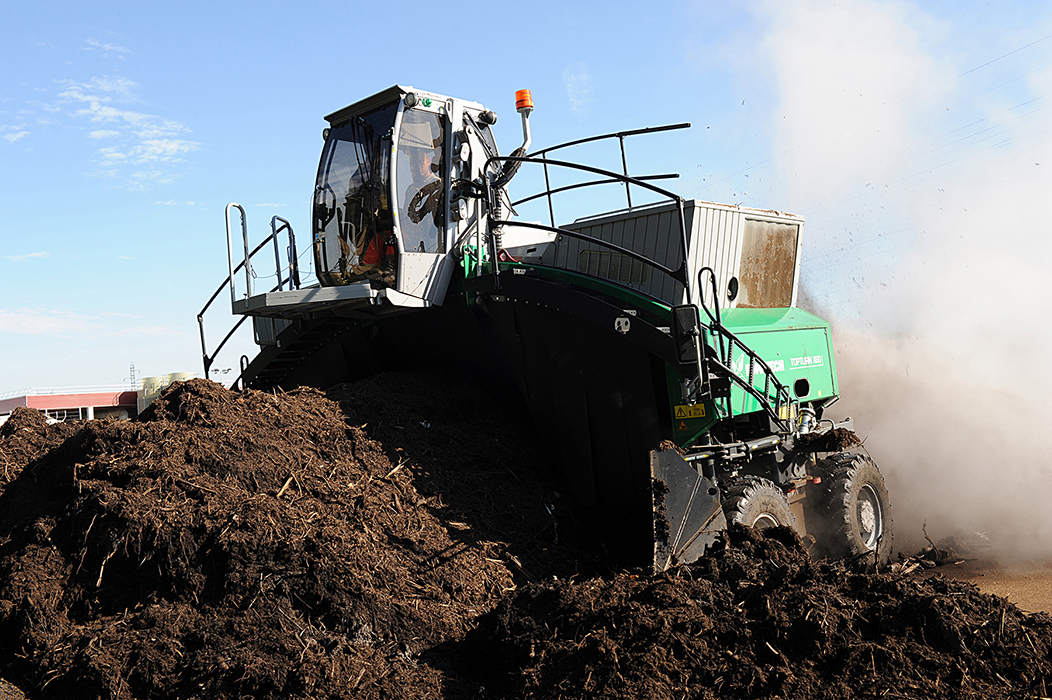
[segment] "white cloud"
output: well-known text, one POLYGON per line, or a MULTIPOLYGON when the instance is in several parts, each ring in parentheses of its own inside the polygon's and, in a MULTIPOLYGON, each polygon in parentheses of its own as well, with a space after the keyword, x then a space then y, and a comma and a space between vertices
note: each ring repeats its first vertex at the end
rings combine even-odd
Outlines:
POLYGON ((128 156, 119 149, 115 147, 108 147, 99 149, 99 153, 101 157, 106 164, 111 164, 120 161, 127 160, 128 156))
POLYGON ((264 208, 277 208, 286 207, 286 204, 276 203, 258 203, 253 206, 264 208))
POLYGON ((140 122, 137 126, 136 136, 142 139, 150 139, 164 137, 179 133, 189 132, 190 130, 178 122, 165 120, 157 122, 140 122))
POLYGON ((583 116, 587 114, 592 102, 591 76, 586 65, 582 61, 565 68, 562 76, 572 112, 576 115, 583 116))
POLYGON ((122 328, 112 334, 117 337, 127 337, 136 338, 146 336, 184 336, 185 332, 168 325, 148 325, 146 326, 139 326, 122 328))
POLYGON ((63 338, 116 338, 150 336, 177 336, 185 334, 171 326, 159 325, 121 325, 120 319, 111 314, 84 314, 62 309, 18 308, 20 309, 0 309, 0 333, 63 338))
POLYGON ((157 184, 167 184, 173 182, 173 177, 167 172, 160 170, 145 170, 133 172, 130 174, 131 180, 126 187, 135 190, 147 190, 151 186, 157 184))
POLYGON ((121 110, 102 103, 93 96, 78 94, 74 91, 70 91, 61 95, 75 99, 90 102, 90 107, 75 111, 75 116, 88 116, 93 122, 102 123, 123 122, 125 126, 138 126, 148 121, 152 116, 127 110, 121 110))
POLYGON ((132 151, 132 156, 137 163, 161 162, 181 162, 179 155, 197 150, 199 145, 194 142, 178 139, 147 139, 132 151))
POLYGON ((97 174, 111 176, 120 175, 119 165, 126 164, 154 166, 151 170, 131 173, 129 186, 142 190, 150 183, 166 183, 172 181, 173 175, 159 168, 183 162, 185 155, 200 149, 200 144, 184 137, 191 130, 177 121, 134 110, 124 109, 122 103, 136 102, 134 95, 136 83, 124 77, 96 76, 85 82, 65 81, 58 97, 63 104, 80 106, 72 111, 75 116, 107 127, 91 130, 87 134, 90 139, 115 141, 119 144, 99 148, 97 164, 101 167, 97 174))
POLYGON ((3 258, 14 261, 20 261, 35 258, 46 258, 50 257, 50 253, 45 251, 18 255, 7 255, 3 258))
POLYGON ((87 51, 98 49, 105 51, 114 52, 120 54, 124 54, 133 53, 128 49, 120 45, 109 43, 103 43, 93 39, 86 39, 85 42, 89 45, 84 49, 87 51))
POLYGON ((2 138, 10 143, 13 143, 25 137, 30 135, 30 132, 25 130, 16 132, 3 135, 2 138))
POLYGON ((100 325, 87 317, 82 317, 67 311, 22 308, 12 310, 0 309, 0 332, 12 333, 24 335, 67 337, 81 334, 98 332, 100 325))

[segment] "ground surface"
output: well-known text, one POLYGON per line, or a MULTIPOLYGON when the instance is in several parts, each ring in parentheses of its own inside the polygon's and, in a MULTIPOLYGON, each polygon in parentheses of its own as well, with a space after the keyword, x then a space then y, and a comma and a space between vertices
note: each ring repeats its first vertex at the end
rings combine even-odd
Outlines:
POLYGON ((980 558, 955 565, 940 567, 938 571, 942 576, 972 583, 985 593, 1004 597, 1021 609, 1027 611, 1052 613, 1052 564, 1041 562, 1002 564, 987 558, 980 558))
POLYGON ((841 564, 814 561, 791 530, 731 531, 721 546, 697 563, 655 577, 611 568, 606 562, 611 543, 592 540, 543 468, 546 458, 517 405, 441 379, 396 374, 320 391, 234 394, 201 379, 175 385, 138 419, 47 426, 31 411, 18 411, 0 430, 0 674, 32 698, 582 698, 1029 698, 1043 696, 1052 680, 1052 617, 1025 613, 1004 598, 983 594, 971 584, 946 578, 853 572, 841 564))

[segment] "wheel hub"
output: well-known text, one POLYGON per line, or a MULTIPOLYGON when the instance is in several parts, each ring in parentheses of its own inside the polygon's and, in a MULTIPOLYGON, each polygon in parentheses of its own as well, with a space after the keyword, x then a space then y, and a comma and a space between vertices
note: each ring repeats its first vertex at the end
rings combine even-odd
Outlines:
POLYGON ((875 526, 876 519, 872 503, 867 501, 860 504, 859 512, 860 521, 863 531, 868 532, 872 532, 875 526))
POLYGON ((872 550, 876 547, 883 532, 883 515, 878 497, 871 485, 867 484, 861 490, 858 497, 858 510, 857 514, 860 533, 866 547, 872 550))

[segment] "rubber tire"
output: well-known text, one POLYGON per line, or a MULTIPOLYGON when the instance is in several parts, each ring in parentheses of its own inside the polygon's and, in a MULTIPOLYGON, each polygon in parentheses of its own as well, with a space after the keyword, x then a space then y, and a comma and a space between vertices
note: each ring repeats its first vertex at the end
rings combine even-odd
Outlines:
POLYGON ((882 476, 876 464, 867 454, 844 452, 832 456, 820 462, 819 471, 829 475, 823 480, 828 484, 824 503, 825 535, 819 539, 820 548, 833 558, 858 559, 876 549, 876 564, 886 563, 890 558, 892 547, 892 524, 890 499, 882 476), (866 523, 872 518, 871 524, 866 523))
POLYGON ((738 523, 759 529, 776 526, 794 527, 795 519, 786 496, 782 489, 766 478, 749 476, 732 483, 723 499, 723 508, 728 523, 738 523))

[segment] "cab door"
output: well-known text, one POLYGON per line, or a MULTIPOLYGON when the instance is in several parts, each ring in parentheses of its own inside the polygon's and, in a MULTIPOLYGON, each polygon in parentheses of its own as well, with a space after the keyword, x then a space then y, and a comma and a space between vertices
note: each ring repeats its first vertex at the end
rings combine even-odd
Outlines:
POLYGON ((394 169, 395 229, 401 244, 397 291, 423 301, 425 305, 442 305, 455 264, 447 249, 447 234, 449 227, 448 116, 444 100, 432 99, 418 95, 413 106, 403 104, 398 123, 394 169))

